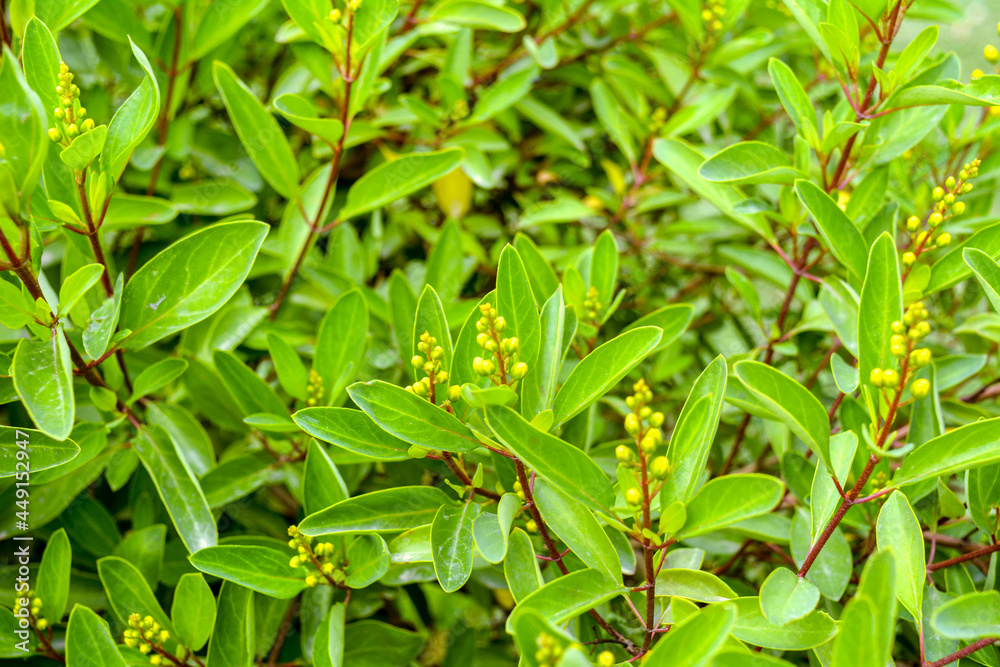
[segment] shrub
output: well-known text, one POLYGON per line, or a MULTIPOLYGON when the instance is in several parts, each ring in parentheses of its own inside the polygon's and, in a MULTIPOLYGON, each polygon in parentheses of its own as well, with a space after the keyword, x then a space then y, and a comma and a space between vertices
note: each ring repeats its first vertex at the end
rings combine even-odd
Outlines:
POLYGON ((962 4, 951 0, 675 0, 649 3, 410 0, 162 2, 0 0, 0 304, 3 406, 0 535, 14 554, 2 569, 0 658, 75 666, 172 665, 179 667, 459 665, 846 666, 998 664, 997 508, 1000 504, 1000 314, 1000 224, 994 206, 1000 102, 999 52, 987 44, 970 78, 939 39, 939 24, 961 20, 962 4))

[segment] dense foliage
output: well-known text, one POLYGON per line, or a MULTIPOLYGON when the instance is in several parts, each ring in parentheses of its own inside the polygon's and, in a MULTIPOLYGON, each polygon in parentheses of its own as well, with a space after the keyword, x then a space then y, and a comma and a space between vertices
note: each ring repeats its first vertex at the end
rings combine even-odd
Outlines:
POLYGON ((961 0, 537 0, 159 0, 0 0, 0 369, 0 541, 0 656, 6 664, 379 667, 426 666, 869 667, 1000 663, 1000 541, 1000 221, 994 196, 1000 171, 1000 52, 980 42, 967 69, 939 40, 940 26, 963 19, 961 0))

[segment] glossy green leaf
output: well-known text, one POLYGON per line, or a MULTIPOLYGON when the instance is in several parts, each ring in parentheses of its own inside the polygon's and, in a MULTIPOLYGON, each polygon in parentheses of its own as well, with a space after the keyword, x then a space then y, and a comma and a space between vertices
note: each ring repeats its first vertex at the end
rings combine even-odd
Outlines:
MULTIPOLYGON (((127 561, 118 557, 107 557, 99 560, 97 564, 98 572, 110 605, 120 622, 125 626, 130 615, 136 612, 144 617, 150 616, 172 635, 176 635, 173 627, 140 571, 127 561)), ((168 645, 172 646, 174 640, 168 645)))
POLYGON ((188 369, 188 362, 182 359, 174 358, 167 358, 146 368, 134 379, 132 395, 130 401, 133 402, 141 397, 151 394, 164 387, 178 378, 188 369))
POLYGON ((879 513, 876 529, 879 550, 890 550, 894 553, 897 568, 896 593, 899 602, 915 617, 920 619, 926 568, 923 537, 919 522, 905 495, 900 491, 896 491, 887 498, 879 513))
POLYGON ((584 569, 556 578, 522 599, 507 620, 507 630, 511 630, 519 614, 528 609, 533 609, 553 623, 559 624, 620 595, 628 591, 622 585, 607 577, 605 573, 592 569, 584 569))
POLYGON ((479 95, 472 113, 467 122, 471 124, 483 122, 488 120, 511 107, 526 96, 530 91, 534 80, 538 75, 538 68, 531 66, 500 80, 482 91, 479 95))
POLYGON ((521 31, 525 25, 525 19, 517 12, 506 7, 493 5, 482 2, 470 2, 463 0, 457 2, 453 2, 436 5, 431 15, 431 19, 468 27, 496 30, 501 32, 514 33, 521 31))
POLYGON ((1000 264, 986 253, 974 248, 964 248, 963 255, 965 262, 972 270, 994 310, 1000 311, 1000 264))
POLYGON ((293 420, 306 432, 316 438, 365 457, 387 461, 399 461, 409 459, 408 450, 411 444, 384 431, 367 415, 362 411, 345 408, 307 408, 292 415, 293 420))
POLYGON ((510 493, 505 493, 501 498, 498 504, 496 513, 487 511, 480 513, 476 518, 473 525, 473 532, 476 546, 483 557, 488 561, 495 564, 502 562, 507 552, 509 541, 509 535, 514 516, 521 506, 521 502, 517 495, 510 493))
POLYGON ((254 596, 251 590, 229 582, 224 582, 219 592, 216 618, 208 649, 206 667, 250 667, 254 664, 255 650, 254 615, 254 596))
POLYGON ((622 570, 619 558, 611 541, 589 509, 550 483, 545 478, 535 480, 533 495, 539 510, 549 530, 567 545, 577 557, 589 566, 605 572, 612 580, 620 580, 622 570))
POLYGON ((211 3, 202 15, 192 43, 193 47, 189 57, 193 60, 198 60, 213 49, 229 40, 241 30, 243 26, 262 10, 267 4, 269 0, 237 0, 232 2, 216 3, 211 3))
POLYGON ((325 400, 329 404, 335 402, 352 379, 356 377, 362 364, 367 340, 369 320, 368 312, 364 297, 361 292, 356 290, 342 296, 321 322, 314 355, 313 367, 319 374, 323 384, 325 400))
POLYGON ((782 105, 794 123, 800 135, 810 146, 817 147, 819 143, 815 108, 795 74, 786 64, 775 58, 770 58, 768 65, 768 71, 782 105))
POLYGON ((672 627, 670 631, 653 649, 642 663, 650 667, 703 667, 712 663, 712 659, 723 646, 736 619, 737 610, 734 604, 717 604, 703 608, 672 627))
POLYGON ((76 412, 70 351, 61 329, 57 327, 46 331, 47 341, 28 338, 20 340, 14 353, 11 369, 15 389, 29 415, 43 433, 59 441, 66 440, 72 430, 76 412))
POLYGON ((73 667, 123 667, 127 664, 119 652, 106 621, 101 618, 90 608, 77 604, 71 612, 66 634, 66 662, 73 667))
POLYGON ((789 164, 789 160, 784 152, 768 144, 754 141, 738 143, 721 150, 702 164, 697 173, 707 181, 735 185, 764 184, 769 183, 792 185, 796 180, 804 178, 803 174, 789 164))
POLYGON ((872 369, 894 368, 896 362, 890 351, 891 323, 902 318, 902 291, 900 279, 898 256, 895 243, 889 234, 883 234, 873 243, 869 256, 868 267, 860 299, 858 328, 859 352, 859 375, 862 385, 868 387, 874 396, 879 390, 869 383, 872 369))
POLYGON ((768 620, 776 625, 783 625, 801 618, 812 612, 819 601, 820 591, 805 578, 801 578, 787 568, 781 567, 774 570, 766 579, 760 590, 760 599, 761 611, 768 620))
POLYGON ((58 529, 48 540, 42 556, 36 587, 36 595, 43 600, 46 618, 53 622, 61 621, 67 605, 71 575, 72 550, 69 539, 64 529, 58 529))
POLYGON ((442 505, 435 515, 432 523, 430 536, 434 568, 442 588, 447 593, 452 593, 464 586, 472 571, 474 543, 473 524, 479 512, 480 506, 470 500, 456 505, 442 505))
POLYGON ((623 120, 621 115, 620 106, 607 84, 600 79, 594 79, 590 86, 590 93, 595 112, 607 133, 633 166, 637 162, 637 151, 634 139, 623 120))
POLYGON ((544 582, 530 537, 520 528, 514 528, 511 534, 506 557, 504 561, 504 574, 510 591, 515 601, 520 602, 543 586, 544 582))
POLYGON ((233 582, 269 596, 284 599, 293 598, 305 588, 306 567, 292 568, 286 552, 262 546, 226 544, 208 547, 191 554, 188 559, 200 571, 233 582))
POLYGON ((770 476, 759 474, 741 474, 721 477, 711 480, 697 491, 686 506, 687 520, 677 537, 689 538, 710 533, 736 522, 767 513, 775 508, 783 496, 784 487, 780 480, 770 476))
POLYGON ((909 455, 897 471, 893 479, 894 485, 910 485, 930 478, 944 476, 1000 461, 1000 453, 996 444, 1000 438, 1000 418, 994 418, 965 425, 926 442, 909 455))
POLYGON ((968 593, 945 603, 936 609, 931 622, 935 631, 946 637, 970 642, 978 639, 1000 635, 1000 592, 993 590, 968 593))
POLYGON ((370 170, 353 184, 348 192, 346 203, 336 216, 340 220, 347 220, 382 207, 425 187, 458 167, 463 157, 463 151, 459 149, 446 149, 436 152, 408 154, 370 170))
POLYGON ((825 613, 820 611, 814 611, 799 619, 792 621, 785 625, 778 625, 768 620, 761 611, 758 597, 741 597, 733 601, 737 608, 737 617, 730 634, 738 639, 753 645, 778 650, 803 650, 823 644, 836 635, 836 622, 825 613))
POLYGON ((502 337, 517 337, 519 344, 518 360, 527 364, 531 375, 539 352, 540 342, 540 318, 525 267, 518 253, 513 246, 506 246, 501 253, 497 273, 496 307, 500 316, 504 317, 507 326, 502 337))
POLYGON ((868 259, 864 238, 856 226, 831 197, 819 187, 807 180, 799 180, 794 183, 796 193, 813 218, 826 244, 832 253, 846 270, 848 274, 858 285, 864 281, 868 259))
POLYGON ((37 472, 65 464, 77 457, 81 449, 72 439, 56 440, 41 431, 29 429, 18 429, 7 426, 0 426, 0 478, 15 476, 20 471, 37 472))
POLYGON ((115 182, 120 178, 135 149, 147 136, 158 116, 160 105, 160 95, 156 77, 145 55, 130 39, 129 42, 132 52, 145 74, 144 80, 115 113, 108 126, 106 139, 100 157, 100 169, 107 174, 110 181, 115 182))
POLYGON ((386 489, 365 494, 344 501, 306 517, 298 526, 305 535, 320 535, 350 533, 398 532, 430 524, 440 507, 451 501, 439 488, 423 486, 411 486, 386 489))
POLYGON ((203 577, 200 573, 188 573, 181 576, 177 584, 171 609, 171 618, 181 643, 197 652, 208 642, 216 617, 216 603, 214 595, 203 577))
POLYGON ((677 597, 703 603, 715 603, 736 598, 736 593, 720 578, 709 572, 694 569, 672 568, 666 568, 659 571, 656 576, 656 596, 677 597))

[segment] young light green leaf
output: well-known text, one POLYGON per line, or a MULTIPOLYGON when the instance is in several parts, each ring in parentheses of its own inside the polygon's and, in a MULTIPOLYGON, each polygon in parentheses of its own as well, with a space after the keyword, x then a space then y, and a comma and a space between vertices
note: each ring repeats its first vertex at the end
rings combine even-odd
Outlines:
POLYGON ((858 285, 864 280, 868 258, 865 251, 866 243, 860 231, 828 194, 808 180, 796 180, 795 185, 796 193, 815 221, 825 242, 833 254, 858 285))
POLYGON ((789 164, 788 158, 784 152, 768 144, 755 141, 738 143, 721 150, 702 164, 698 172, 701 177, 708 181, 733 185, 750 184, 777 184, 790 185, 799 179, 803 179, 804 175, 789 164))
POLYGON ((304 500, 304 508, 307 515, 312 514, 349 498, 347 487, 336 466, 325 451, 324 447, 314 440, 309 446, 303 474, 302 493, 304 500))
POLYGON ((297 596, 306 586, 305 579, 306 567, 292 568, 287 553, 264 546, 227 544, 207 547, 192 554, 187 558, 195 568, 203 572, 241 585, 263 594, 280 599, 287 599, 297 596))
POLYGON ((497 513, 489 512, 483 512, 475 519, 473 530, 476 546, 483 557, 492 564, 501 563, 506 555, 509 543, 509 535, 514 516, 521 506, 521 502, 517 495, 512 493, 505 493, 498 502, 497 513))
POLYGON ((453 593, 465 585, 472 571, 474 545, 473 524, 481 507, 470 500, 456 505, 444 505, 439 508, 432 522, 430 536, 434 568, 442 588, 447 593, 453 593))
POLYGON ((921 613, 926 567, 923 537, 919 522, 905 495, 899 490, 889 496, 879 513, 876 528, 878 546, 879 550, 893 550, 897 567, 896 595, 900 603, 916 618, 920 619, 921 613))
POLYGON ((983 289, 990 303, 996 311, 1000 312, 1000 264, 985 252, 974 248, 964 248, 963 253, 963 258, 965 262, 972 270, 983 289))
POLYGON ((836 635, 836 622, 825 613, 820 611, 814 611, 799 619, 782 626, 771 622, 762 614, 758 597, 742 597, 733 601, 738 611, 736 621, 731 631, 732 635, 738 639, 753 645, 779 650, 805 650, 827 642, 836 635))
POLYGON ((364 297, 360 290, 354 290, 342 296, 322 320, 317 338, 314 356, 313 367, 319 374, 323 384, 325 401, 330 405, 338 400, 348 383, 357 375, 362 363, 368 335, 369 317, 364 297))
POLYGON ((789 116, 793 121, 799 133, 811 147, 819 147, 819 142, 815 108, 795 74, 790 68, 781 61, 775 58, 770 58, 768 65, 768 70, 781 102, 789 116))
POLYGON ((141 397, 146 396, 164 387, 184 374, 188 367, 188 362, 178 358, 167 358, 149 366, 136 376, 133 382, 133 389, 130 402, 134 402, 141 397))
POLYGON ((815 609, 820 597, 820 591, 814 585, 804 578, 799 577, 789 569, 781 567, 774 570, 766 579, 760 590, 760 604, 762 613, 772 623, 782 626, 804 617, 815 609))
POLYGON ((712 663, 712 659, 723 646, 736 619, 737 609, 735 605, 722 603, 706 607, 689 616, 679 623, 671 626, 671 630, 654 648, 643 661, 645 667, 704 667, 712 663))
POLYGON ((992 590, 981 592, 971 592, 946 602, 935 610, 931 622, 935 631, 948 638, 971 642, 977 639, 1000 636, 1000 592, 992 590))
POLYGON ((384 431, 363 411, 344 408, 317 408, 302 409, 291 416, 296 424, 311 436, 368 458, 386 461, 398 461, 410 459, 408 451, 411 444, 384 431))
POLYGON ((628 590, 600 570, 590 569, 582 569, 552 580, 520 601, 508 618, 506 625, 509 633, 520 614, 529 609, 533 609, 553 623, 559 624, 620 595, 625 594, 628 590))
POLYGON ((869 382, 872 369, 894 368, 896 362, 890 351, 891 323, 902 318, 902 291, 899 269, 898 254, 893 238, 887 233, 883 233, 872 246, 869 256, 868 267, 861 294, 858 320, 859 362, 859 375, 861 383, 876 395, 879 390, 869 382))
POLYGON ((689 538, 710 533, 742 520, 768 513, 776 507, 783 496, 784 486, 777 478, 760 474, 739 474, 716 478, 703 485, 686 505, 687 519, 683 529, 678 533, 677 538, 689 538))
POLYGON ((530 92, 532 84, 538 75, 538 67, 531 66, 518 72, 498 81, 481 92, 472 113, 467 120, 467 124, 474 124, 486 121, 509 108, 522 99, 530 92))
POLYGON ((75 667, 126 667, 126 662, 120 654, 109 629, 108 623, 88 607, 77 603, 71 612, 66 634, 66 664, 75 667))
POLYGON ((703 603, 715 603, 736 598, 736 593, 721 579, 712 573, 700 570, 680 568, 666 568, 658 572, 656 576, 656 587, 655 591, 657 596, 677 597, 703 603))
POLYGON ((209 639, 216 617, 216 600, 202 573, 188 573, 181 576, 175 589, 173 602, 171 608, 171 618, 181 643, 195 651, 200 650, 209 639))
POLYGON ((269 0, 236 0, 227 2, 217 2, 210 4, 202 15, 192 42, 193 46, 188 56, 192 60, 199 60, 213 49, 229 40, 235 35, 266 6, 269 0))
POLYGON ((595 112, 601 124, 614 142, 633 166, 637 163, 637 154, 634 139, 628 129, 621 116, 621 106, 617 101, 608 85, 599 78, 595 78, 590 84, 590 93, 595 112))
POLYGON ((160 98, 156 77, 145 55, 133 42, 129 40, 132 52, 145 74, 144 80, 115 113, 108 127, 107 134, 100 156, 100 167, 112 183, 117 182, 121 176, 133 152, 150 131, 159 114, 160 98))
POLYGON ((1000 418, 994 418, 965 425, 926 442, 906 457, 893 478, 893 484, 900 486, 907 486, 931 478, 949 475, 964 470, 979 467, 1000 461, 1000 449, 996 446, 1000 437, 1000 418))
POLYGON ((66 440, 72 431, 75 417, 75 400, 73 392, 72 364, 68 345, 59 326, 45 331, 48 341, 29 338, 21 339, 15 350, 11 367, 14 387, 29 415, 41 431, 57 440, 66 440))
POLYGON ((344 206, 337 215, 337 220, 346 220, 373 211, 410 194, 430 184, 457 168, 463 159, 463 151, 456 147, 434 152, 408 154, 369 170, 351 186, 344 206))
POLYGON ((525 26, 525 18, 515 11, 506 7, 488 4, 484 2, 472 2, 464 0, 436 5, 430 15, 430 19, 458 25, 513 33, 521 31, 525 26))
POLYGON ((397 487, 369 493, 346 500, 306 517, 298 526, 305 535, 319 535, 351 533, 400 532, 430 524, 441 506, 450 503, 451 499, 439 488, 424 486, 397 487))
POLYGON ((544 479, 536 479, 534 486, 534 497, 546 525, 584 562, 596 569, 604 571, 612 580, 620 580, 622 571, 620 560, 611 541, 589 509, 544 479))

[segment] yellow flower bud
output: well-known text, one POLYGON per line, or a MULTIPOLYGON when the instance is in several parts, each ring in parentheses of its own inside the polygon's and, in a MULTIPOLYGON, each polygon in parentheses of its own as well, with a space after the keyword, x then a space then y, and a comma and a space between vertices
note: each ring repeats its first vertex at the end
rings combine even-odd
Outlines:
POLYGON ((633 455, 633 451, 626 445, 622 444, 617 446, 615 450, 615 455, 617 460, 623 463, 627 462, 631 460, 633 455))
POLYGON ((53 142, 58 142, 62 140, 62 133, 56 128, 52 128, 48 130, 48 135, 53 142))
POLYGON ((295 568, 296 568, 300 567, 302 563, 299 557, 295 556, 296 557, 292 557, 289 563, 290 567, 295 568))
POLYGON ((980 79, 984 76, 984 72, 980 69, 974 69, 970 76, 970 80, 974 81, 980 79))
POLYGON ((884 386, 884 373, 882 369, 875 368, 871 371, 869 379, 870 383, 876 387, 880 387, 884 386))
POLYGON ((453 385, 448 388, 447 398, 450 402, 454 403, 458 401, 461 397, 461 385, 453 385))
POLYGON ((528 365, 524 362, 517 362, 513 367, 511 371, 511 375, 512 379, 516 381, 523 379, 527 375, 528 371, 528 365))
POLYGON ((42 618, 37 621, 36 625, 39 630, 45 630, 48 626, 49 625, 47 620, 43 618, 42 618))
POLYGON ((538 531, 537 523, 533 519, 527 521, 525 527, 528 533, 534 533, 538 531))
POLYGON ((605 650, 598 655, 597 664, 598 667, 613 667, 615 664, 615 659, 614 655, 611 651, 605 650))
POLYGON ((912 394, 915 399, 923 399, 929 394, 930 388, 930 382, 926 379, 919 379, 912 384, 911 391, 912 394))
POLYGON ((627 490, 625 494, 625 501, 631 506, 639 506, 643 500, 643 495, 640 489, 636 487, 632 487, 627 490))
POLYGON ((150 652, 151 648, 149 644, 147 643, 141 643, 138 648, 140 652, 144 654, 148 654, 150 652))
MULTIPOLYGON (((966 209, 966 203, 959 201, 954 204, 953 209, 953 215, 960 215, 964 213, 966 209)), ((1000 108, 1000 107, 994 107, 994 109, 1000 108)))
POLYGON ((153 655, 150 659, 150 663, 155 666, 161 665, 162 663, 162 657, 159 655, 153 655))
POLYGON ((912 252, 905 252, 902 258, 902 261, 905 266, 912 266, 916 261, 916 255, 912 252))
POLYGON ((906 328, 902 322, 897 320, 891 324, 891 330, 896 334, 902 334, 905 332, 906 328))
POLYGON ((937 237, 935 241, 937 246, 944 247, 950 244, 952 239, 951 235, 948 233, 942 233, 937 237))
POLYGON ((941 213, 935 212, 929 216, 928 223, 930 227, 934 228, 940 225, 943 221, 943 217, 941 213))
POLYGON ((625 418, 624 424, 627 434, 634 436, 638 434, 641 428, 637 416, 633 413, 629 413, 625 418))
POLYGON ((900 380, 898 372, 894 370, 890 369, 883 372, 883 382, 885 387, 892 388, 898 387, 900 380))
POLYGON ((652 476, 656 479, 665 479, 669 473, 670 468, 669 461, 666 456, 658 456, 651 461, 649 469, 652 476))
POLYGON ((907 221, 907 229, 912 232, 915 232, 920 227, 921 223, 920 219, 915 215, 909 217, 907 221))
POLYGON ((987 45, 984 49, 983 54, 988 63, 995 64, 1000 60, 1000 53, 995 46, 991 45, 987 45))

